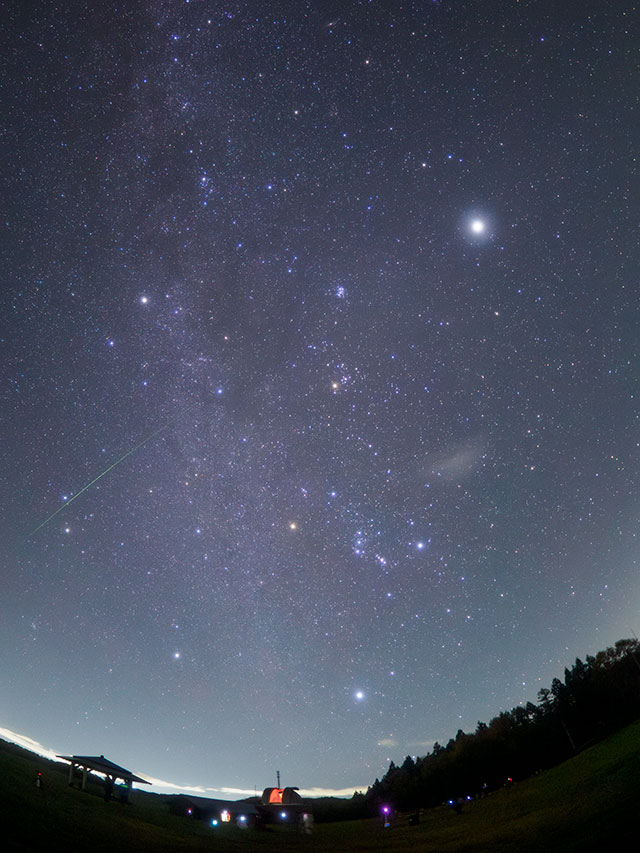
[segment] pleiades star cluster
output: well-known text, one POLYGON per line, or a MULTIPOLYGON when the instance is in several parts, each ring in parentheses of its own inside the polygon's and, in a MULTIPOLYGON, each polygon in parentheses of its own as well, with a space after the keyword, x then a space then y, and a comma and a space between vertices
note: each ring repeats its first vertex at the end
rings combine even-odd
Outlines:
POLYGON ((275 782, 334 791, 364 788, 388 768, 529 699, 576 659, 639 631, 638 530, 638 125, 637 3, 631 2, 540 3, 529 0, 366 2, 155 0, 136 3, 7 2, 2 29, 2 167, 0 364, 1 464, 0 724, 66 754, 103 754, 141 774, 180 783, 250 792, 275 782))

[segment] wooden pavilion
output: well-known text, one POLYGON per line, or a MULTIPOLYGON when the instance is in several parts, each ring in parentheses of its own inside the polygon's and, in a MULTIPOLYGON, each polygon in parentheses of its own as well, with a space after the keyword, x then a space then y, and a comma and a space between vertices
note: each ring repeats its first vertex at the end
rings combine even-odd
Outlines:
POLYGON ((77 768, 82 771, 82 790, 86 789, 87 775, 90 771, 104 775, 107 782, 113 787, 117 780, 122 780, 123 786, 130 791, 133 782, 145 784, 151 784, 150 782, 107 759, 103 755, 97 756, 81 756, 75 755, 71 756, 57 755, 56 757, 70 762, 70 766, 68 784, 72 786, 77 768))

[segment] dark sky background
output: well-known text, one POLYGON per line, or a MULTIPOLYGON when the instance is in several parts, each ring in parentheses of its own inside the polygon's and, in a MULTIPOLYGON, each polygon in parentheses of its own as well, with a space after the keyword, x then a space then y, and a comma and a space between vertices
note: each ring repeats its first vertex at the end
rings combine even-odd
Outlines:
POLYGON ((258 790, 275 782, 334 790, 366 785, 407 754, 418 754, 535 695, 574 661, 640 629, 638 561, 638 90, 638 9, 633 1, 269 2, 153 0, 145 3, 2 3, 1 415, 0 724, 64 753, 103 754, 141 773, 183 784, 258 790))

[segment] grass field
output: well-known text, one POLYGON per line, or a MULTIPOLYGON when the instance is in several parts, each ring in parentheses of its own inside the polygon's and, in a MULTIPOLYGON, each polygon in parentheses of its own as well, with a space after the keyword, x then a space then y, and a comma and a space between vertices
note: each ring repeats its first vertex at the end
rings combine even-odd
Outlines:
POLYGON ((375 820, 316 825, 312 836, 300 836, 285 827, 258 831, 210 827, 169 813, 166 796, 135 790, 130 806, 102 800, 100 785, 85 792, 67 787, 67 766, 48 761, 13 745, 0 741, 0 794, 3 850, 40 851, 176 851, 283 851, 415 851, 429 853, 528 853, 535 851, 570 853, 628 851, 639 849, 636 799, 640 788, 640 721, 558 767, 467 806, 460 816, 443 807, 422 813, 419 826, 409 826, 406 817, 400 816, 388 830, 375 820), (45 785, 42 791, 35 786, 37 771, 44 772, 45 785))

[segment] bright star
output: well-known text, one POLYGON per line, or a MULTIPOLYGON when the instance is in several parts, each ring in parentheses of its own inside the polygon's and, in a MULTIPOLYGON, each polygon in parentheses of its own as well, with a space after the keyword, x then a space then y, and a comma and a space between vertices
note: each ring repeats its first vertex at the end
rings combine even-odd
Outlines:
POLYGON ((357 690, 354 694, 354 698, 357 702, 361 702, 365 699, 365 695, 363 691, 359 690, 357 690))
POLYGON ((458 224, 460 234, 468 241, 475 243, 483 243, 493 238, 494 223, 491 215, 483 210, 479 209, 468 210, 462 214, 458 224))

